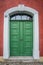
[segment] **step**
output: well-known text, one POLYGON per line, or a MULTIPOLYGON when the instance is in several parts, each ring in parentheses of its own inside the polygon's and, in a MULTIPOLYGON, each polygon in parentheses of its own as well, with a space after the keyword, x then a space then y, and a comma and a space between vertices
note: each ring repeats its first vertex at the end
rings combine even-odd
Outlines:
POLYGON ((0 65, 43 65, 43 62, 0 62, 0 65))

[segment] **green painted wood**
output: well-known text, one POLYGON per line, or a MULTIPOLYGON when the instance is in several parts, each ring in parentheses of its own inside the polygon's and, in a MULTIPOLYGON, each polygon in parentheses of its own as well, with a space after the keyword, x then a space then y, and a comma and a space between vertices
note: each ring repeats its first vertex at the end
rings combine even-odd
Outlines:
POLYGON ((10 23, 10 56, 32 56, 33 54, 33 22, 32 21, 28 21, 27 19, 27 21, 23 20, 17 20, 19 21, 15 20, 11 20, 10 23))

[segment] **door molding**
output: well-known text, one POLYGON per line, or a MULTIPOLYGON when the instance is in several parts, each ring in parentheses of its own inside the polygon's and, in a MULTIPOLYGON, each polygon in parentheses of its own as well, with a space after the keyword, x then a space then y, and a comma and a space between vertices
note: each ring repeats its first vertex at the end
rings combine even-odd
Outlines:
POLYGON ((17 12, 25 12, 33 16, 33 58, 35 59, 39 59, 39 24, 38 11, 35 10, 35 9, 25 6, 22 4, 21 4, 17 6, 9 9, 4 12, 4 26, 3 39, 3 57, 4 59, 8 59, 10 57, 10 53, 9 40, 9 25, 10 15, 11 15, 17 12))

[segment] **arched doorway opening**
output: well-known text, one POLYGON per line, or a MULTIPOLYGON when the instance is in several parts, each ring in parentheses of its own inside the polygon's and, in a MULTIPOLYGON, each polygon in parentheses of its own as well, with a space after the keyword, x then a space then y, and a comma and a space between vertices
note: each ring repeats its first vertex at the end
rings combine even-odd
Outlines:
POLYGON ((11 16, 10 17, 10 56, 33 56, 33 23, 32 16, 30 15, 26 15, 28 14, 24 13, 20 12, 22 13, 17 13, 11 16))

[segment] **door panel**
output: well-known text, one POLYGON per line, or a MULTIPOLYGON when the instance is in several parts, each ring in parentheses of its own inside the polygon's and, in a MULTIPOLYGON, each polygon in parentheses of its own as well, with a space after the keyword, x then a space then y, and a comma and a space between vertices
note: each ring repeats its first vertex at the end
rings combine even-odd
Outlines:
POLYGON ((15 56, 19 55, 19 22, 14 21, 16 22, 12 21, 10 23, 10 54, 11 56, 15 56))
POLYGON ((33 52, 33 22, 31 21, 21 20, 15 21, 17 20, 11 20, 10 23, 10 56, 32 56, 33 52))

